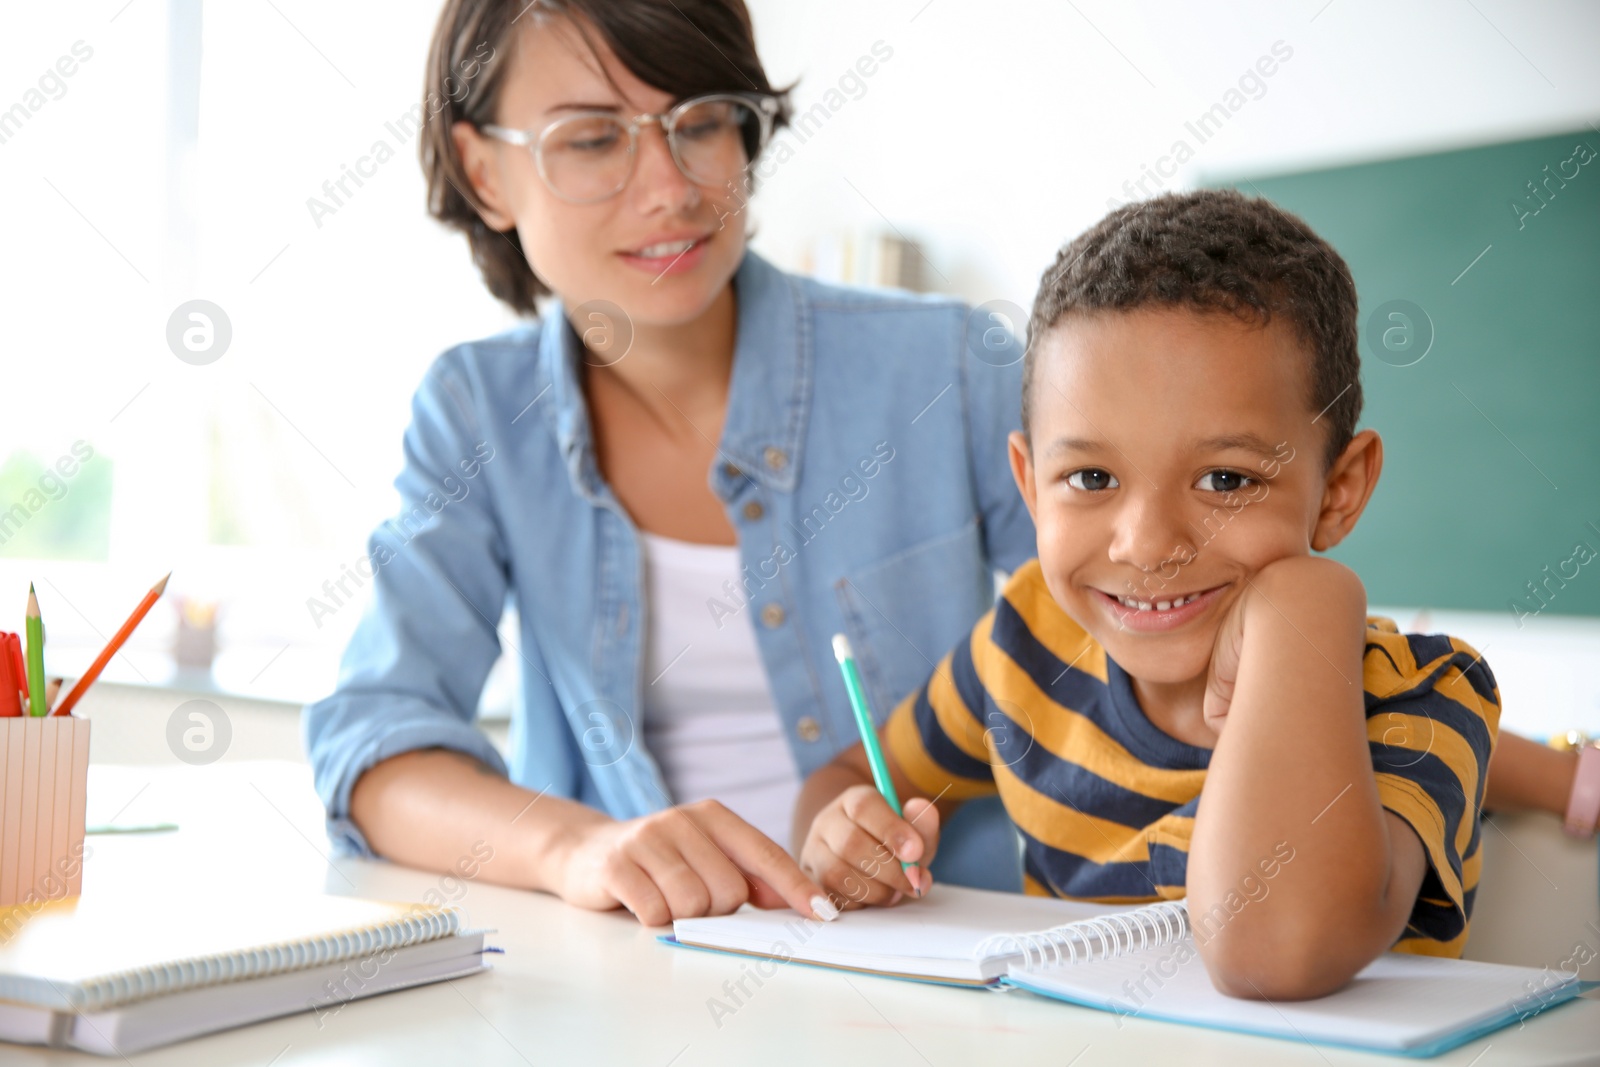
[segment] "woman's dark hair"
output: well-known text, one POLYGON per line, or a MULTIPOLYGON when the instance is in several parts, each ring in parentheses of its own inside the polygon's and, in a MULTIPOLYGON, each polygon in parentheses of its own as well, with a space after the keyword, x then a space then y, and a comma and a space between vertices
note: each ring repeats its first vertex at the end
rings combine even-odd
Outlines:
POLYGON ((521 19, 567 15, 592 49, 602 41, 626 68, 643 81, 679 99, 709 92, 754 92, 778 96, 781 105, 772 125, 778 130, 788 123, 787 90, 773 89, 756 53, 751 18, 743 0, 522 0, 447 0, 437 23, 430 48, 424 87, 424 116, 418 152, 427 182, 428 211, 437 221, 466 233, 473 258, 492 294, 522 314, 536 314, 536 300, 551 291, 531 270, 514 229, 503 233, 492 230, 481 219, 468 176, 450 131, 458 120, 478 126, 495 122, 499 96, 521 19))
POLYGON ((1038 339, 1072 313, 1107 310, 1128 311, 1147 306, 1185 306, 1204 311, 1223 311, 1264 326, 1277 314, 1286 317, 1309 353, 1310 408, 1327 427, 1325 466, 1330 466, 1351 441, 1363 405, 1358 347, 1357 293, 1345 261, 1301 219, 1264 200, 1229 189, 1166 194, 1118 208, 1060 250, 1055 262, 1043 273, 1029 324, 1022 399, 1022 427, 1027 434, 1038 339))

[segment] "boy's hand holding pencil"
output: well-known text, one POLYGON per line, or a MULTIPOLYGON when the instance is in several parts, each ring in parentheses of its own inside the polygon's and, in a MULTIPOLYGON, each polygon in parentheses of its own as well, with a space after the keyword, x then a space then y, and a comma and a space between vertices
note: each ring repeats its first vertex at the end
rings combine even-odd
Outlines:
POLYGON ((817 813, 805 835, 800 864, 824 888, 845 898, 846 905, 894 905, 907 896, 922 897, 932 886, 926 864, 932 860, 938 845, 939 811, 923 796, 910 799, 902 812, 892 766, 883 754, 848 639, 841 633, 833 638, 834 649, 862 743, 841 756, 875 784, 847 787, 817 813))
POLYGON ((876 787, 863 784, 846 789, 818 813, 801 850, 800 865, 825 891, 843 897, 847 907, 866 905, 894 905, 905 898, 925 896, 933 883, 927 867, 937 851, 940 828, 939 812, 929 800, 919 797, 906 802, 904 817, 896 814, 876 787))

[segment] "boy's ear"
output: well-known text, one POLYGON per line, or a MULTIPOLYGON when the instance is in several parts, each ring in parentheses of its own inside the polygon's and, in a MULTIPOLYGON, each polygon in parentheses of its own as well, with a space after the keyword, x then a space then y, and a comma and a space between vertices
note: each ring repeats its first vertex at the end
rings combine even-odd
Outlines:
POLYGON ((504 232, 511 230, 516 225, 500 183, 500 172, 496 162, 493 147, 471 123, 459 120, 451 127, 451 136, 471 186, 470 196, 486 226, 495 231, 504 232))
POLYGON ((1008 438, 1010 466, 1017 486, 1033 521, 1037 526, 1036 501, 1036 489, 1031 459, 1031 449, 1028 439, 1019 431, 1012 431, 1008 438))
POLYGON ((1341 542, 1355 526, 1376 487, 1382 468, 1383 452, 1381 438, 1375 430, 1367 429, 1359 432, 1332 465, 1327 477, 1321 506, 1312 535, 1311 546, 1316 551, 1327 551, 1341 542))

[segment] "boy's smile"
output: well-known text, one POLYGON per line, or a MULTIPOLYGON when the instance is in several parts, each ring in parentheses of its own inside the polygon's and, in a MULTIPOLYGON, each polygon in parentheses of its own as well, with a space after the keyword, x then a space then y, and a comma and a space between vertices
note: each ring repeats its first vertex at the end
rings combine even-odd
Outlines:
POLYGON ((1145 713, 1160 726, 1206 740, 1184 725, 1196 722, 1219 626, 1255 574, 1273 561, 1331 547, 1337 540, 1323 514, 1343 455, 1330 472, 1324 469, 1325 434, 1309 404, 1309 356, 1290 323, 1280 316, 1264 328, 1225 312, 1200 312, 1184 307, 1147 306, 1130 311, 1079 313, 1064 319, 1037 341, 1029 438, 1012 434, 1012 467, 1037 526, 1039 562, 1056 602, 1131 675, 1145 713))
POLYGON ((1143 633, 1159 633, 1176 629, 1201 616, 1227 586, 1216 586, 1208 589, 1191 592, 1174 592, 1164 589, 1157 593, 1147 593, 1142 597, 1126 594, 1115 594, 1097 589, 1093 590, 1122 628, 1143 633))

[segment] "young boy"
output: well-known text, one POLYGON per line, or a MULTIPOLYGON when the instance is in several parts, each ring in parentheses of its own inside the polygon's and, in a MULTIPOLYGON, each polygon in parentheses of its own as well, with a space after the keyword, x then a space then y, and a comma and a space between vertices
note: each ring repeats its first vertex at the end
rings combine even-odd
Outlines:
POLYGON ((1336 546, 1353 530, 1379 478, 1383 447, 1375 430, 1354 431, 1361 408, 1355 287, 1344 261, 1297 217, 1232 191, 1197 191, 1119 208, 1065 248, 1043 277, 1030 324, 1021 426, 1009 441, 1013 473, 1036 523, 1038 558, 1013 574, 994 608, 891 715, 882 738, 906 818, 897 818, 875 790, 859 744, 809 778, 795 813, 803 869, 856 904, 888 904, 926 893, 940 822, 966 799, 998 792, 1023 838, 1026 892, 1121 903, 1186 897, 1199 953, 1219 990, 1245 998, 1300 999, 1333 992, 1386 949, 1459 957, 1465 940, 1480 864, 1478 814, 1501 709, 1492 673, 1470 646, 1450 637, 1400 634, 1389 620, 1367 617, 1364 585, 1345 565, 1312 555, 1336 546))

